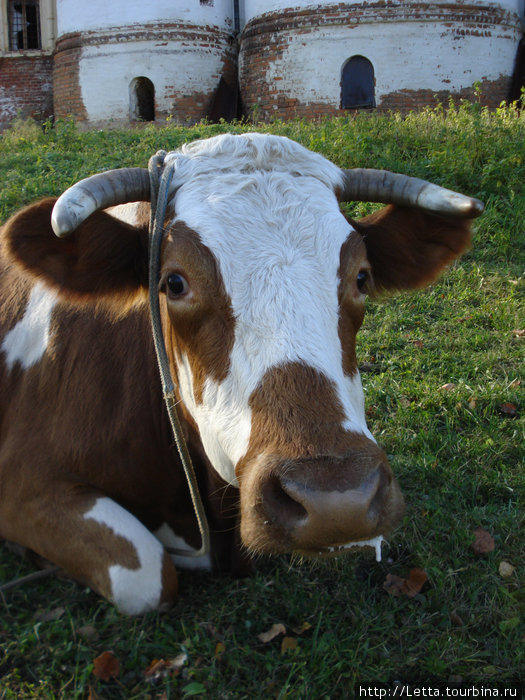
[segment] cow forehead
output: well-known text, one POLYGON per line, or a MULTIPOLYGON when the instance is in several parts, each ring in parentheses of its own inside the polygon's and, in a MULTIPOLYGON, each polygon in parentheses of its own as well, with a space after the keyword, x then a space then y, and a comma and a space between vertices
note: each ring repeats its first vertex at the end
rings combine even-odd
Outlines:
MULTIPOLYGON (((206 450, 217 470, 229 483, 235 483, 234 465, 248 450, 251 428, 250 397, 271 369, 296 362, 314 368, 330 380, 334 391, 334 400, 342 407, 345 419, 341 429, 369 434, 364 416, 362 390, 358 376, 344 376, 343 353, 339 331, 339 273, 341 248, 353 230, 340 211, 335 192, 339 171, 329 163, 321 179, 314 174, 314 163, 308 162, 303 174, 295 161, 287 169, 283 160, 276 158, 277 168, 268 161, 263 168, 247 164, 216 169, 198 164, 190 175, 190 165, 183 163, 187 171, 181 178, 175 197, 176 219, 195 231, 201 241, 215 256, 225 289, 230 300, 235 322, 235 332, 227 378, 219 383, 206 380, 202 407, 193 404, 194 419, 206 433, 206 421, 198 419, 201 411, 214 427, 213 435, 203 435, 206 450), (236 432, 230 429, 234 413, 236 432)), ((188 374, 186 403, 192 404, 191 379, 188 374)))
POLYGON ((265 369, 281 362, 299 359, 320 369, 325 367, 327 353, 340 351, 337 335, 339 312, 338 299, 340 252, 352 229, 340 212, 335 195, 323 183, 309 176, 303 177, 281 172, 256 171, 251 173, 229 173, 227 177, 210 177, 186 184, 177 192, 176 209, 185 224, 198 233, 202 242, 215 255, 226 291, 230 299, 238 330, 247 345, 242 349, 259 367, 265 369), (264 348, 265 360, 261 367, 261 342, 264 348))
POLYGON ((175 210, 183 222, 198 233, 202 241, 214 254, 238 318, 249 313, 248 306, 254 310, 260 323, 266 297, 272 297, 278 282, 283 297, 292 286, 300 296, 312 285, 321 289, 336 283, 340 260, 340 248, 352 230, 340 212, 335 192, 341 181, 341 171, 323 157, 286 138, 260 134, 237 136, 227 134, 183 147, 182 152, 168 155, 166 160, 175 159, 175 210))

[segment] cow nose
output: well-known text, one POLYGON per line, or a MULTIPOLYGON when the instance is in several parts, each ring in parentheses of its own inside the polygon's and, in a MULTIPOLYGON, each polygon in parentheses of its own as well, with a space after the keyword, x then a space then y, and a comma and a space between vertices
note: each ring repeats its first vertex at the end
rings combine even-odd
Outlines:
POLYGON ((382 517, 391 497, 392 475, 388 466, 382 463, 352 469, 352 465, 322 458, 291 465, 287 464, 269 477, 263 485, 261 490, 262 504, 268 521, 280 528, 292 538, 297 549, 311 550, 370 538, 382 533, 382 517))

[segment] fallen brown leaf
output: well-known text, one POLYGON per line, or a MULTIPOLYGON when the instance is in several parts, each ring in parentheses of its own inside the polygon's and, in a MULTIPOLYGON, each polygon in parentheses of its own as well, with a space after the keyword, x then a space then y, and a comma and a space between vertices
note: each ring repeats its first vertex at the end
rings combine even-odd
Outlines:
POLYGON ((514 329, 512 332, 514 336, 519 337, 525 337, 525 329, 514 329))
POLYGON ((286 653, 287 651, 296 649, 298 644, 297 638, 285 636, 282 641, 281 646, 281 655, 286 653))
POLYGON ((446 383, 440 387, 440 390, 445 391, 451 391, 456 388, 456 384, 454 383, 446 383))
POLYGON ((186 653, 182 653, 173 659, 167 661, 163 659, 157 660, 153 660, 144 672, 145 680, 149 682, 155 682, 171 675, 176 675, 181 669, 187 661, 188 658, 186 653))
POLYGON ((117 678, 120 672, 120 662, 111 651, 105 651, 94 660, 93 674, 99 679, 107 682, 113 678, 117 678))
POLYGON ((449 614, 449 617, 451 621, 454 626, 459 627, 464 626, 464 622, 462 618, 460 616, 455 609, 449 614))
POLYGON ((100 697, 94 689, 90 686, 89 687, 89 691, 87 700, 100 700, 100 697))
POLYGON ((482 555, 490 552, 494 550, 495 546, 495 542, 492 536, 485 530, 481 528, 477 528, 474 532, 475 539, 471 546, 475 554, 482 555))
POLYGON ((499 409, 502 414, 509 417, 515 417, 517 413, 517 408, 515 404, 509 402, 505 402, 507 403, 500 404, 499 409))
POLYGON ((405 596, 412 598, 420 592, 428 577, 425 571, 417 568, 410 569, 408 580, 392 574, 388 574, 383 585, 384 590, 391 595, 398 597, 405 596))
POLYGON ((301 624, 301 626, 292 628, 292 630, 296 635, 300 635, 307 631, 307 630, 311 629, 312 625, 307 621, 306 621, 301 624))
POLYGON ((85 625, 77 629, 78 634, 84 641, 89 642, 96 641, 99 636, 98 632, 93 625, 85 625))
POLYGON ((258 635, 258 639, 263 643, 267 643, 271 641, 276 637, 282 634, 284 635, 286 634, 286 630, 285 626, 281 623, 276 623, 266 632, 262 633, 258 635))
POLYGON ((383 584, 383 589, 387 591, 391 595, 395 597, 399 597, 403 594, 402 591, 403 587, 406 582, 406 579, 393 574, 388 573, 386 578, 383 584))
POLYGON ((35 619, 40 622, 47 622, 54 621, 60 619, 65 612, 65 607, 58 607, 51 610, 36 612, 35 619))

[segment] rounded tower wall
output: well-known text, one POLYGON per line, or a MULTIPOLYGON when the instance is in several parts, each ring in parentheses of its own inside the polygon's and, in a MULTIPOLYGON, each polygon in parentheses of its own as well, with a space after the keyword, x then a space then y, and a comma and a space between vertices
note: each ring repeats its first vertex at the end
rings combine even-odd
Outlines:
POLYGON ((352 56, 363 56, 371 62, 374 70, 374 103, 380 110, 417 108, 453 96, 472 97, 474 83, 481 82, 483 98, 489 106, 497 106, 507 95, 518 44, 521 36, 522 0, 504 0, 500 2, 463 2, 452 5, 429 2, 349 2, 336 4, 323 0, 314 4, 298 0, 294 8, 279 0, 247 0, 245 6, 247 22, 241 37, 240 80, 244 103, 248 113, 255 111, 261 118, 299 116, 315 116, 341 113, 342 68, 352 56), (264 7, 269 10, 257 15, 264 7))
POLYGON ((133 91, 138 77, 149 79, 153 85, 154 104, 152 110, 156 119, 172 117, 179 121, 194 121, 206 116, 221 77, 231 84, 235 83, 237 58, 231 35, 233 25, 232 4, 227 0, 192 4, 190 8, 181 8, 179 3, 164 1, 149 4, 135 0, 121 0, 112 4, 111 19, 105 19, 108 14, 101 0, 77 5, 69 0, 57 0, 58 34, 54 65, 54 100, 56 117, 71 116, 89 122, 125 122, 136 117, 132 110, 137 101, 133 91), (116 17, 120 24, 114 26, 116 17))

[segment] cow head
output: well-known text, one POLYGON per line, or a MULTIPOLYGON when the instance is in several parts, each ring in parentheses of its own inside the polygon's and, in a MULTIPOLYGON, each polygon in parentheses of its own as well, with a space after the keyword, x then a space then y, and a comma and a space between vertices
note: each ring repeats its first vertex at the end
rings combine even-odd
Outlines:
MULTIPOLYGON (((208 460, 225 482, 240 488, 241 536, 252 551, 321 554, 342 550, 352 543, 378 542, 403 515, 403 497, 384 454, 367 428, 355 348, 356 334, 363 320, 366 295, 386 290, 420 287, 435 278, 444 266, 463 251, 470 241, 467 219, 480 213, 480 203, 420 181, 377 171, 343 171, 322 157, 283 137, 247 133, 241 136, 225 135, 190 144, 166 156, 165 166, 174 169, 161 262, 159 290, 167 349, 185 417, 198 433, 208 460), (340 211, 340 199, 379 201, 393 204, 358 222, 349 221, 340 211)), ((99 210, 108 206, 150 199, 148 173, 137 169, 103 174, 73 186, 59 201, 54 212, 54 227, 58 234, 75 232, 64 241, 40 238, 14 254, 66 294, 81 299, 97 297, 123 301, 145 287, 146 230, 136 220, 126 224, 99 210)))

